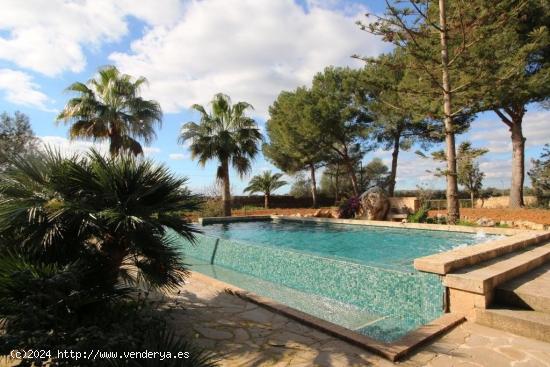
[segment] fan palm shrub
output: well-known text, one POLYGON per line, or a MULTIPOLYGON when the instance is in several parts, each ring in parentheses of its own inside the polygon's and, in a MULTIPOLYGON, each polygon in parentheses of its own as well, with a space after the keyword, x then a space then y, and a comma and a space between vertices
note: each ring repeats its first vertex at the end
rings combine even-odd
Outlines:
POLYGON ((264 193, 264 206, 266 209, 270 207, 270 201, 271 193, 281 187, 286 185, 288 183, 280 178, 284 175, 280 173, 271 174, 271 171, 264 171, 262 174, 254 176, 250 181, 249 184, 243 191, 252 194, 258 192, 264 193))
POLYGON ((156 136, 154 129, 156 125, 161 125, 162 113, 159 103, 153 100, 143 99, 140 95, 141 87, 148 82, 143 76, 134 80, 131 76, 120 72, 115 66, 107 66, 99 70, 96 78, 91 80, 86 83, 78 82, 72 84, 67 88, 68 92, 77 93, 76 97, 70 99, 65 107, 57 117, 57 121, 61 121, 70 124, 69 135, 71 139, 80 138, 95 140, 108 140, 110 154, 116 155, 123 151, 128 151, 135 155, 142 154, 144 150, 138 140, 142 140, 149 145, 156 136))
POLYGON ((183 125, 179 139, 180 143, 190 142, 190 149, 193 158, 198 158, 199 162, 203 167, 210 160, 217 160, 219 164, 216 177, 223 184, 222 198, 224 205, 224 216, 231 216, 231 201, 229 167, 233 166, 241 177, 248 173, 251 168, 251 161, 258 153, 258 143, 263 139, 255 121, 246 115, 246 112, 253 107, 247 102, 239 102, 232 104, 230 97, 220 93, 215 95, 211 103, 211 111, 209 112, 201 105, 196 104, 191 107, 201 115, 199 123, 189 122, 183 125))
POLYGON ((24 255, 0 251, 0 326, 3 331, 0 335, 0 355, 8 355, 13 350, 45 350, 51 353, 36 354, 28 359, 20 360, 18 366, 54 365, 59 366, 177 366, 210 367, 216 365, 216 356, 194 345, 183 337, 172 332, 163 314, 155 310, 156 305, 130 288, 119 285, 108 285, 94 280, 102 277, 103 267, 92 261, 78 261, 65 266, 41 263, 24 255), (145 350, 176 354, 184 351, 190 353, 189 358, 168 360, 123 358, 122 352, 145 350), (75 359, 74 355, 58 356, 56 350, 71 351, 82 354, 91 351, 118 352, 118 357, 111 359, 75 359))
POLYGON ((173 176, 166 167, 156 165, 150 160, 133 158, 129 153, 107 158, 94 150, 84 157, 63 158, 60 154, 52 152, 33 158, 17 158, 12 161, 13 168, 7 171, 0 180, 0 237, 12 237, 25 252, 37 258, 65 265, 97 252, 109 265, 106 274, 112 283, 121 278, 133 284, 142 283, 159 288, 176 286, 182 282, 186 273, 181 254, 172 237, 167 235, 169 229, 192 241, 194 229, 181 213, 198 209, 198 201, 185 187, 186 179, 173 176))
MULTIPOLYGON (((197 209, 199 203, 185 186, 186 179, 173 176, 164 166, 158 166, 149 160, 136 158, 126 153, 107 158, 93 150, 87 155, 64 158, 59 153, 48 152, 39 156, 13 159, 8 170, 0 175, 0 330, 0 355, 6 355, 12 350, 39 349, 85 351, 93 350, 114 351, 129 351, 152 350, 178 352, 184 350, 192 353, 189 359, 169 361, 163 365, 214 366, 216 358, 172 333, 164 316, 146 295, 150 289, 162 292, 180 285, 186 274, 180 250, 174 242, 173 232, 193 241, 195 231, 181 213, 197 209)), ((19 361, 21 366, 40 365, 48 360, 55 365, 68 366, 104 365, 109 361, 62 358, 52 355, 19 361)), ((136 366, 153 366, 154 360, 128 360, 123 358, 110 362, 136 366)))

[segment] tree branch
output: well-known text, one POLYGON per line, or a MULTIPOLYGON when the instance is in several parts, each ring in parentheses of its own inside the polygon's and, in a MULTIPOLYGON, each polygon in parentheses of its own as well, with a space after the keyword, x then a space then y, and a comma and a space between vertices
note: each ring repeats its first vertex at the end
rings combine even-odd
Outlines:
POLYGON ((512 128, 513 124, 514 123, 497 108, 493 110, 501 119, 503 123, 504 123, 510 128, 512 128))

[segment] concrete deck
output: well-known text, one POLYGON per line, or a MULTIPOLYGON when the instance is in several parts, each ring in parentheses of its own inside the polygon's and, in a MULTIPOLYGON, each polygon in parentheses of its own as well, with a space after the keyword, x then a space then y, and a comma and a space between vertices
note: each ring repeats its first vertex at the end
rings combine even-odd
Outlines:
POLYGON ((227 293, 223 289, 201 281, 199 277, 192 276, 187 284, 181 288, 181 293, 173 299, 171 304, 173 323, 178 331, 183 334, 191 334, 198 344, 222 355, 221 367, 260 366, 287 366, 291 367, 310 366, 334 367, 347 366, 428 366, 434 367, 465 366, 486 366, 490 367, 511 366, 550 366, 550 344, 529 339, 468 322, 462 324, 397 364, 336 338, 235 296, 227 293))

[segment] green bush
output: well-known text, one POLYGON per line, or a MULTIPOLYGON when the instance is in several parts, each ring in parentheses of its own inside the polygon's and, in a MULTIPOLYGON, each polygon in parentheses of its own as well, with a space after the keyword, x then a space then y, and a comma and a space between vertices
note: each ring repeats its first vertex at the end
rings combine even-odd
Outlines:
POLYGON ((224 211, 223 200, 216 198, 212 198, 206 200, 202 203, 200 211, 201 217, 220 217, 224 216, 224 211))
POLYGON ((411 223, 423 223, 427 222, 429 209, 429 204, 425 203, 421 205, 421 206, 417 211, 411 214, 407 217, 407 221, 411 223))
MULTIPOLYGON (((137 351, 154 346, 164 351, 184 345, 196 352, 192 357, 197 359, 177 360, 176 366, 210 366, 215 363, 213 357, 172 335, 163 316, 144 294, 143 288, 161 293, 179 287, 187 275, 181 251, 172 237, 166 235, 169 229, 193 241, 195 230, 181 213, 196 210, 198 201, 185 187, 185 179, 175 177, 165 168, 149 160, 123 155, 113 158, 106 158, 93 151, 83 158, 75 157, 65 158, 51 152, 37 158, 15 159, 8 170, 0 175, 0 321, 0 355, 15 349, 38 349, 88 351, 92 349, 108 351, 137 351)), ((54 359, 55 365, 72 366, 105 365, 105 361, 54 359)), ((117 360, 114 365, 159 366, 159 361, 117 360)), ((20 366, 39 365, 44 361, 22 360, 20 366)), ((171 365, 165 361, 160 365, 171 365)))

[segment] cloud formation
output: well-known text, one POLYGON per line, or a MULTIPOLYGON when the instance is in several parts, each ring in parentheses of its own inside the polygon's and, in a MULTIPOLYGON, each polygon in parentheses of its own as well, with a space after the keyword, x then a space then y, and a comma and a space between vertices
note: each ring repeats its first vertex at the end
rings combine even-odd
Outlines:
POLYGON ((34 107, 43 110, 47 110, 46 105, 49 99, 44 93, 40 91, 40 87, 32 81, 32 77, 28 74, 23 72, 10 69, 0 69, 0 91, 4 92, 6 100, 14 104, 34 107))
POLYGON ((132 0, 90 0, 76 1, 54 0, 1 0, 0 5, 0 40, 0 59, 6 60, 18 66, 50 76, 55 76, 66 70, 77 72, 82 71, 86 63, 85 50, 96 50, 101 44, 120 40, 128 31, 127 16, 133 16, 152 26, 160 24, 172 24, 183 11, 183 4, 177 0, 138 1, 132 0))
MULTIPOLYGON (((97 142, 81 140, 72 140, 59 136, 40 136, 39 139, 40 143, 39 148, 43 150, 48 149, 61 152, 63 156, 82 155, 90 151, 92 148, 103 154, 108 154, 109 148, 108 141, 97 142)), ((149 156, 160 153, 162 149, 155 147, 143 147, 144 155, 149 156)))
POLYGON ((181 153, 171 153, 173 154, 169 154, 169 159, 174 160, 183 160, 188 158, 189 157, 185 154, 181 153))
POLYGON ((377 38, 358 29, 354 21, 362 18, 367 9, 361 6, 339 10, 322 5, 318 1, 310 2, 307 11, 292 0, 204 0, 189 3, 180 19, 172 26, 155 26, 146 31, 142 38, 131 43, 131 52, 116 52, 109 58, 127 73, 147 76, 151 83, 149 96, 158 99, 166 112, 177 112, 195 103, 206 104, 217 91, 227 93, 235 100, 246 100, 254 105, 257 115, 265 117, 269 106, 281 90, 292 89, 300 85, 309 84, 313 75, 328 65, 349 65, 360 66, 361 62, 350 58, 354 54, 374 56, 382 52, 387 46, 377 38))
MULTIPOLYGON (((508 153, 512 151, 511 137, 508 127, 495 116, 490 120, 474 122, 473 127, 477 130, 466 138, 473 141, 484 141, 487 143, 484 146, 492 153, 508 153)), ((527 112, 522 123, 524 136, 526 137, 526 148, 537 147, 550 142, 550 111, 535 111, 527 112)))

